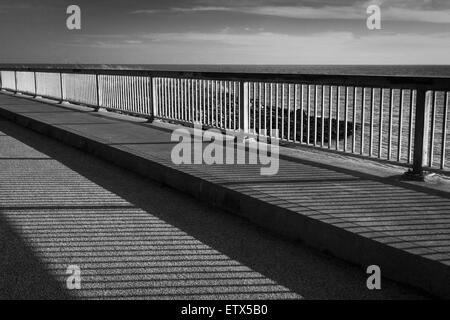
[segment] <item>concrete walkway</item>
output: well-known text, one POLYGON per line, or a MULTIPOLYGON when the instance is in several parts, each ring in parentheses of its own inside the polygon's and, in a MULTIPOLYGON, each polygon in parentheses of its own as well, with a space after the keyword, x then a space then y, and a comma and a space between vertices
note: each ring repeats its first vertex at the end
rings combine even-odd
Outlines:
POLYGON ((6 95, 0 95, 0 115, 4 117, 94 154, 112 162, 192 195, 206 202, 236 213, 287 237, 302 240, 309 244, 364 267, 374 264, 379 265, 384 276, 419 287, 439 296, 450 296, 450 194, 443 188, 400 182, 396 177, 401 169, 378 166, 369 169, 364 163, 359 166, 342 157, 330 156, 306 151, 287 157, 285 151, 278 175, 271 177, 260 176, 258 165, 217 165, 213 166, 197 165, 176 166, 171 162, 170 153, 173 145, 170 141, 170 132, 151 124, 143 124, 106 117, 98 113, 70 109, 6 95))
POLYGON ((216 299, 264 298, 269 299, 303 298, 310 299, 417 299, 429 298, 415 290, 383 279, 381 291, 371 291, 366 288, 366 274, 363 270, 300 244, 274 236, 239 217, 208 206, 193 198, 73 148, 0 118, 0 257, 0 298, 75 298, 216 299), (67 276, 66 269, 71 263, 81 268, 81 290, 65 290, 67 276))

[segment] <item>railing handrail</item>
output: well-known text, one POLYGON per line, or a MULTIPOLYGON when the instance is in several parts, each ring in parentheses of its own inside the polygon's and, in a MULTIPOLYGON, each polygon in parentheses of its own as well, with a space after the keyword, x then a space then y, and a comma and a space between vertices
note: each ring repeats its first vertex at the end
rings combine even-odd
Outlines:
POLYGON ((382 88, 387 87, 397 89, 418 89, 442 91, 446 91, 450 90, 450 77, 432 76, 402 76, 380 75, 325 74, 285 73, 233 72, 207 71, 180 71, 166 70, 136 69, 128 68, 122 69, 118 69, 103 67, 94 68, 90 66, 82 67, 69 65, 65 66, 33 65, 0 64, 0 70, 8 71, 51 72, 81 74, 121 75, 134 76, 167 77, 207 80, 255 81, 275 83, 280 82, 288 83, 301 82, 312 85, 317 84, 322 84, 337 86, 348 86, 382 88))

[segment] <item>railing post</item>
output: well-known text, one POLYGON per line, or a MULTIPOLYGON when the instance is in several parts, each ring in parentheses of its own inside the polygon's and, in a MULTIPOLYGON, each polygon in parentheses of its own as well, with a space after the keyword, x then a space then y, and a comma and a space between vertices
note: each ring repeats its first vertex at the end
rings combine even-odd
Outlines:
POLYGON ((244 133, 248 133, 249 131, 249 107, 248 103, 249 93, 249 86, 248 82, 240 81, 239 103, 239 108, 240 124, 239 129, 244 133))
POLYGON ((152 106, 152 122, 154 119, 156 115, 157 117, 157 108, 156 93, 155 78, 151 77, 150 78, 150 82, 151 90, 150 90, 152 106))
POLYGON ((414 180, 424 180, 424 175, 423 170, 424 160, 427 156, 428 144, 428 118, 429 107, 427 101, 427 90, 423 88, 418 88, 416 96, 416 116, 414 136, 414 143, 413 164, 412 169, 405 173, 405 176, 414 180))
POLYGON ((34 76, 34 80, 35 92, 34 98, 36 98, 38 96, 37 89, 37 76, 35 71, 33 72, 34 76))
POLYGON ((60 102, 61 104, 64 100, 64 97, 63 82, 62 74, 60 71, 59 75, 60 73, 60 95, 61 97, 60 102))
POLYGON ((14 71, 15 88, 14 93, 15 94, 17 94, 18 91, 17 87, 18 89, 17 82, 17 71, 14 71))
POLYGON ((98 109, 97 107, 97 111, 101 106, 101 102, 100 98, 101 96, 100 91, 99 80, 99 76, 100 75, 96 74, 96 88, 97 98, 97 102, 96 102, 98 109))

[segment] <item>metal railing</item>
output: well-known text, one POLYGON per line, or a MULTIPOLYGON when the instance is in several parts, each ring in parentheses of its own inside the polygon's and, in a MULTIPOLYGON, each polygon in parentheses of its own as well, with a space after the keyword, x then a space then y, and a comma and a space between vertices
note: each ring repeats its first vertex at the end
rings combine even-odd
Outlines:
POLYGON ((423 168, 448 173, 448 162, 450 158, 448 109, 449 105, 450 79, 435 77, 366 76, 241 73, 189 72, 166 71, 58 68, 5 66, 0 69, 2 89, 115 111, 187 124, 200 124, 206 127, 232 130, 255 136, 261 135, 274 137, 286 142, 324 149, 411 166, 414 174, 421 174, 423 168))

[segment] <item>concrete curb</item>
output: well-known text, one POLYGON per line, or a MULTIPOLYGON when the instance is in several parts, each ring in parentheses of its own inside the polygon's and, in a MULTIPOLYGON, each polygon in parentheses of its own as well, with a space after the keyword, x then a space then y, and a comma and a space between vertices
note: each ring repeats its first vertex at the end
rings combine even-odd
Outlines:
POLYGON ((288 209, 265 202, 261 199, 240 193, 225 186, 213 183, 179 170, 164 165, 128 151, 116 146, 112 146, 91 137, 83 136, 73 131, 59 127, 19 114, 3 109, 0 105, 0 116, 35 131, 87 152, 105 160, 188 194, 200 200, 221 208, 229 212, 240 215, 261 226, 285 237, 296 240, 301 240, 307 244, 365 268, 373 264, 380 266, 383 276, 424 290, 439 297, 450 298, 450 267, 438 262, 390 246, 309 217, 294 212, 288 209))

